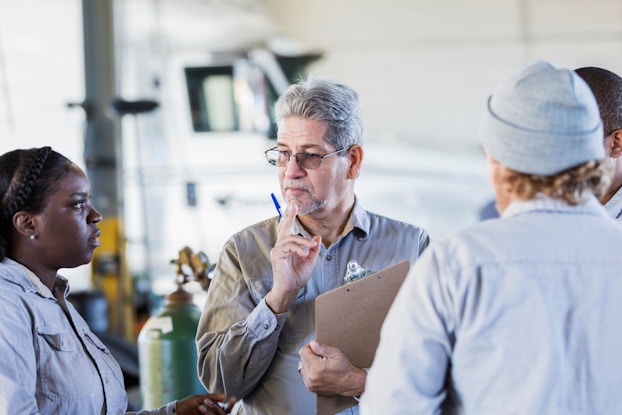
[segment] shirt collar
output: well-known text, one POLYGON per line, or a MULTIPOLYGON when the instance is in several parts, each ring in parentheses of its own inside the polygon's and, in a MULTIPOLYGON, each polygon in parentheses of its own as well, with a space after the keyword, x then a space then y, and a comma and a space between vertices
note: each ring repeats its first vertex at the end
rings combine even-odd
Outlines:
POLYGON ((512 202, 504 211, 501 216, 503 218, 509 218, 523 214, 538 211, 577 214, 588 214, 602 216, 609 216, 604 208, 593 194, 585 196, 580 204, 574 205, 570 205, 561 200, 551 198, 540 193, 538 193, 534 199, 517 201, 512 202))
MULTIPOLYGON (((21 287, 26 291, 36 293, 45 298, 55 299, 52 293, 34 273, 21 264, 9 258, 5 257, 0 263, 0 277, 21 287)), ((69 294, 70 288, 67 280, 63 277, 57 274, 56 279, 56 284, 65 285, 65 298, 69 294)))

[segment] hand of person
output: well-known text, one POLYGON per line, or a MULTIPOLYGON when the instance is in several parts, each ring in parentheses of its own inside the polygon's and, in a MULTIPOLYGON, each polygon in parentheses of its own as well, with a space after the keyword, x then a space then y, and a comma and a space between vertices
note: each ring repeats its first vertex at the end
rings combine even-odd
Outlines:
POLYGON ((176 413, 179 415, 198 415, 202 414, 215 415, 224 415, 230 413, 233 406, 236 400, 235 398, 230 398, 225 409, 218 404, 218 402, 225 403, 226 397, 224 394, 201 394, 199 395, 193 395, 177 401, 176 408, 176 413))
POLYGON ((320 250, 321 237, 317 236, 310 240, 301 236, 292 234, 290 229, 294 223, 298 210, 296 205, 292 204, 277 227, 277 241, 270 253, 273 272, 273 286, 266 298, 266 302, 274 313, 279 314, 287 311, 299 292, 307 283, 310 277, 316 260, 320 250))
POLYGON ((346 396, 360 396, 364 391, 367 372, 363 369, 355 367, 343 353, 338 348, 323 344, 313 340, 302 348, 299 353, 301 359, 299 371, 308 390, 315 393, 322 394, 334 394, 346 396))

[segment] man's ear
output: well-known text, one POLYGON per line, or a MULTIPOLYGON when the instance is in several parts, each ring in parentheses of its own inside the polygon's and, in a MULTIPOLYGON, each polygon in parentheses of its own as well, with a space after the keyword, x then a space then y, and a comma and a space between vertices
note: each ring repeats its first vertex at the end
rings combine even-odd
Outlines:
POLYGON ((615 158, 619 158, 622 154, 622 129, 617 129, 610 134, 611 138, 610 143, 610 157, 615 158))
POLYGON ((33 215, 23 211, 19 211, 13 215, 13 220, 12 220, 14 228, 21 234, 27 237, 36 234, 35 225, 35 221, 33 215))
POLYGON ((355 144, 348 150, 347 155, 350 161, 350 166, 348 172, 348 179, 354 180, 359 176, 364 156, 364 151, 361 145, 355 144))

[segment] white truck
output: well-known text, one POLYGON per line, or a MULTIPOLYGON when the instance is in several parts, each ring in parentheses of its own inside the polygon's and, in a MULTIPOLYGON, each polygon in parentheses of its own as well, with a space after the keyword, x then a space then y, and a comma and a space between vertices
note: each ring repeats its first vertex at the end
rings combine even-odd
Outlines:
MULTIPOLYGON (((124 212, 128 265, 135 273, 146 272, 150 277, 155 291, 163 281, 162 293, 170 292, 173 270, 169 263, 183 246, 204 251, 211 261, 216 261, 223 244, 230 235, 244 227, 277 213, 269 195, 274 192, 281 199, 275 169, 266 162, 263 152, 275 145, 275 127, 271 112, 273 103, 289 84, 298 80, 309 63, 321 57, 321 53, 283 38, 264 12, 241 6, 247 2, 187 2, 183 9, 175 7, 175 2, 161 0, 157 9, 136 7, 125 11, 125 43, 120 56, 122 94, 125 99, 148 98, 157 101, 159 107, 151 112, 123 118, 124 188, 124 212)), ((411 143, 383 141, 376 137, 365 137, 366 160, 355 190, 367 209, 422 226, 430 231, 433 238, 478 220, 478 210, 492 197, 485 180, 483 158, 457 156, 419 148, 411 143)))

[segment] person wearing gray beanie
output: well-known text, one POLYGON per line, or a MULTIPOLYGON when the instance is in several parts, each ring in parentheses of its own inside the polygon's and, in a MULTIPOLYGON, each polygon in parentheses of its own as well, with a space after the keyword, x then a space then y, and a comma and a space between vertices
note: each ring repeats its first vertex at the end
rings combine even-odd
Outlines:
POLYGON ((486 220, 431 243, 411 269, 384 322, 379 343, 360 404, 361 414, 503 414, 592 414, 617 415, 622 413, 622 359, 618 358, 622 332, 617 329, 622 311, 622 230, 596 198, 609 184, 609 168, 604 160, 603 129, 596 100, 587 84, 573 71, 540 61, 527 66, 496 87, 485 106, 480 133, 501 218, 486 220))
POLYGON ((582 67, 574 71, 589 85, 597 101, 604 128, 604 142, 606 157, 613 170, 612 181, 606 192, 599 199, 611 216, 622 222, 622 93, 622 77, 608 70, 596 67, 582 67))
POLYGON ((579 203, 585 195, 602 195, 610 182, 607 166, 600 162, 606 155, 602 144, 603 128, 596 100, 588 85, 572 70, 556 67, 549 62, 537 61, 500 84, 489 98, 480 123, 480 136, 483 149, 489 161, 489 172, 493 175, 501 175, 504 179, 491 180, 494 186, 500 186, 504 189, 496 189, 496 206, 499 213, 506 207, 511 199, 531 199, 539 193, 574 204, 579 203), (512 191, 508 192, 506 182, 513 182, 512 191))
POLYGON ((571 70, 559 69, 548 63, 539 61, 527 67, 500 85, 489 98, 480 126, 480 134, 482 145, 489 155, 507 167, 522 173, 542 175, 551 175, 590 160, 604 158, 604 151, 602 147, 602 123, 595 99, 588 85, 571 70))

